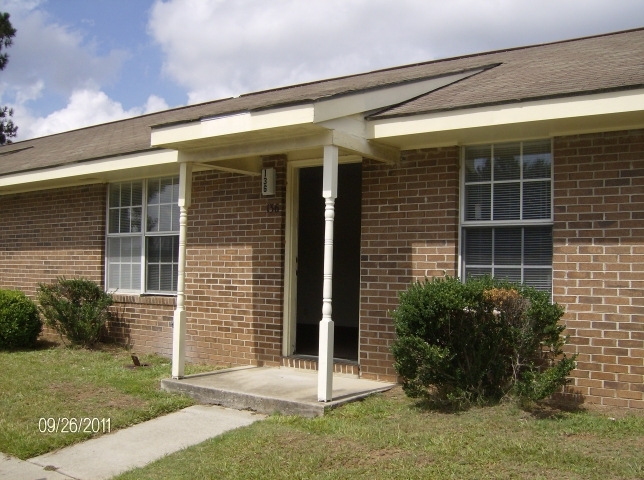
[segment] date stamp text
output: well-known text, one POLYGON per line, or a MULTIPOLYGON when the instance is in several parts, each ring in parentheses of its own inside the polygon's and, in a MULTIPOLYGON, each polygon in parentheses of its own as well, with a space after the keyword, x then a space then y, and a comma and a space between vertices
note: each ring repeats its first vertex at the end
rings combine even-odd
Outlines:
POLYGON ((38 428, 40 433, 110 433, 111 429, 111 418, 83 417, 76 418, 74 417, 60 417, 56 418, 52 417, 41 417, 38 422, 38 428))

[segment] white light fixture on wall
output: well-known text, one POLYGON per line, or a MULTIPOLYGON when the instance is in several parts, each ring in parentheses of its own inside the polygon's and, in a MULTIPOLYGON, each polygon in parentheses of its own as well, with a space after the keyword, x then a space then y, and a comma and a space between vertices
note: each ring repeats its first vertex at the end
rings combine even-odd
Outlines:
POLYGON ((262 168, 262 183, 261 187, 263 196, 268 196, 275 195, 276 179, 275 168, 262 168))

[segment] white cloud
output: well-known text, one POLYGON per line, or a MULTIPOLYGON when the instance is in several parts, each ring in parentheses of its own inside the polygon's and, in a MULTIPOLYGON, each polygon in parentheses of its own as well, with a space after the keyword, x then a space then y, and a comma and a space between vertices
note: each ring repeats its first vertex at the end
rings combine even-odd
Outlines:
POLYGON ((122 64, 128 56, 126 51, 113 50, 105 55, 97 54, 93 45, 87 43, 81 34, 52 20, 45 11, 39 8, 44 2, 37 0, 25 1, 5 0, 0 2, 0 10, 10 12, 12 25, 18 30, 8 51, 10 59, 0 78, 0 102, 14 108, 14 119, 19 126, 17 140, 83 126, 85 121, 95 123, 121 117, 128 114, 118 110, 121 105, 108 99, 99 89, 117 80, 122 64), (45 100, 51 104, 54 97, 70 100, 64 109, 45 116, 40 112, 34 112, 34 101, 45 100))
POLYGON ((151 94, 146 103, 143 107, 136 107, 125 111, 120 103, 109 98, 104 92, 93 89, 83 89, 74 91, 71 95, 67 106, 44 117, 35 118, 26 111, 16 109, 14 117, 19 126, 20 140, 48 135, 92 125, 113 121, 166 109, 169 107, 164 99, 151 94))
POLYGON ((142 113, 152 113, 160 111, 169 109, 168 105, 164 99, 155 95, 150 95, 147 100, 144 108, 142 113))
POLYGON ((44 89, 44 81, 41 79, 36 79, 35 81, 16 90, 15 97, 15 104, 22 105, 29 101, 37 99, 41 97, 44 89))
POLYGON ((187 89, 190 103, 214 99, 262 89, 443 57, 575 37, 637 27, 644 15, 644 3, 639 0, 608 1, 604 0, 542 0, 538 2, 518 2, 514 0, 359 0, 209 0, 155 0, 147 29, 165 52, 164 72, 187 89))
POLYGON ((45 88, 65 96, 69 95, 73 90, 81 88, 95 88, 108 84, 116 79, 123 62, 128 56, 127 51, 113 50, 106 55, 98 55, 93 45, 85 43, 81 34, 52 21, 46 12, 37 8, 41 2, 34 1, 28 2, 5 1, 0 3, 0 9, 10 12, 12 24, 18 31, 8 52, 10 56, 9 64, 2 73, 2 81, 5 95, 13 93, 19 96, 23 90, 32 89, 42 81, 45 88))
POLYGON ((39 0, 24 1, 16 0, 0 2, 0 9, 11 13, 11 22, 18 32, 9 51, 10 59, 8 66, 2 73, 0 85, 0 100, 14 109, 14 121, 19 127, 17 140, 23 140, 153 112, 169 108, 164 99, 151 94, 145 105, 125 110, 121 103, 108 97, 100 88, 114 81, 118 75, 123 62, 129 56, 125 51, 112 50, 106 55, 98 55, 91 44, 86 44, 84 37, 79 33, 52 21, 44 11, 38 8, 44 3, 39 0), (53 93, 67 100, 67 105, 57 111, 44 113, 36 112, 30 102, 53 93))

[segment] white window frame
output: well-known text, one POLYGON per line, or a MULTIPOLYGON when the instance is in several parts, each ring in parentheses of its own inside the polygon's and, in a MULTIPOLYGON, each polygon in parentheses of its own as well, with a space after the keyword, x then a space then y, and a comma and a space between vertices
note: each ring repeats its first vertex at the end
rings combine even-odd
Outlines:
MULTIPOLYGON (((491 165, 491 176, 489 182, 471 182, 467 185, 488 183, 491 185, 490 194, 491 201, 490 208, 490 220, 466 220, 466 188, 465 177, 466 173, 465 160, 465 151, 467 147, 482 146, 491 146, 491 162, 494 157, 494 146, 515 143, 520 143, 520 155, 523 161, 523 144, 527 142, 546 141, 545 137, 527 140, 502 142, 489 142, 465 145, 461 147, 459 185, 459 219, 458 242, 459 246, 458 253, 458 270, 460 278, 465 281, 465 251, 464 233, 465 229, 473 227, 485 227, 489 228, 508 227, 553 226, 554 222, 554 143, 551 137, 550 142, 550 151, 551 157, 550 180, 551 184, 550 193, 550 218, 545 219, 511 220, 494 220, 494 183, 516 183, 518 180, 508 180, 494 181, 494 164, 491 165)), ((531 182, 542 181, 544 179, 523 179, 523 162, 520 161, 520 215, 523 216, 523 191, 522 184, 531 182)), ((500 268, 520 268, 522 282, 525 268, 548 268, 544 266, 524 266, 523 257, 520 265, 499 265, 500 268)), ((524 241, 524 230, 522 230, 522 246, 524 241)), ((494 234, 492 240, 492 248, 494 252, 494 234)), ((490 265, 492 272, 494 272, 495 265, 490 265)), ((552 262, 550 266, 552 273, 552 262)), ((553 277, 551 272, 551 283, 553 277)))
POLYGON ((155 236, 162 237, 179 236, 179 231, 147 232, 148 188, 148 181, 169 178, 178 178, 178 175, 166 175, 158 177, 150 177, 119 181, 108 184, 107 192, 105 226, 105 239, 104 250, 105 254, 104 269, 104 281, 105 289, 111 293, 119 293, 133 295, 143 295, 176 296, 177 291, 171 291, 147 290, 147 283, 146 238, 155 236), (135 237, 140 239, 141 253, 141 259, 140 264, 141 268, 140 283, 139 289, 108 289, 109 258, 108 245, 109 238, 123 238, 125 237, 135 237), (142 197, 141 232, 119 233, 109 233, 110 209, 110 193, 112 185, 130 182, 142 182, 142 197))

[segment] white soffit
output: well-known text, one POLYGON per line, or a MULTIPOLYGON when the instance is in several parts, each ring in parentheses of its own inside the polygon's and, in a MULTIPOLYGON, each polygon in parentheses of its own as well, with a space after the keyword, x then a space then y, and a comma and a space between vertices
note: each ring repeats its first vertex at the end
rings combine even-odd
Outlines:
POLYGON ((14 193, 19 190, 24 191, 22 187, 29 185, 48 185, 48 188, 56 188, 58 184, 65 185, 76 180, 82 183, 97 183, 114 175, 122 176, 134 175, 138 172, 142 172, 143 176, 149 176, 150 169, 156 170, 164 166, 170 166, 174 170, 178 164, 178 152, 173 150, 161 150, 163 151, 146 152, 60 166, 32 171, 0 176, 0 194, 9 193, 14 193), (87 182, 81 180, 87 178, 87 182))
POLYGON ((402 117, 368 120, 367 138, 377 140, 393 139, 399 137, 497 126, 526 124, 532 122, 552 121, 599 116, 626 114, 641 111, 644 119, 644 89, 633 90, 535 101, 440 112, 402 117))
MULTIPOLYGON (((272 129, 285 128, 308 124, 312 125, 331 120, 384 108, 401 103, 478 73, 485 69, 484 68, 423 80, 415 81, 347 94, 342 96, 314 101, 306 104, 220 116, 182 124, 157 127, 152 129, 151 146, 181 147, 190 148, 190 143, 205 139, 272 129)), ((288 135, 287 129, 284 134, 288 135)))

